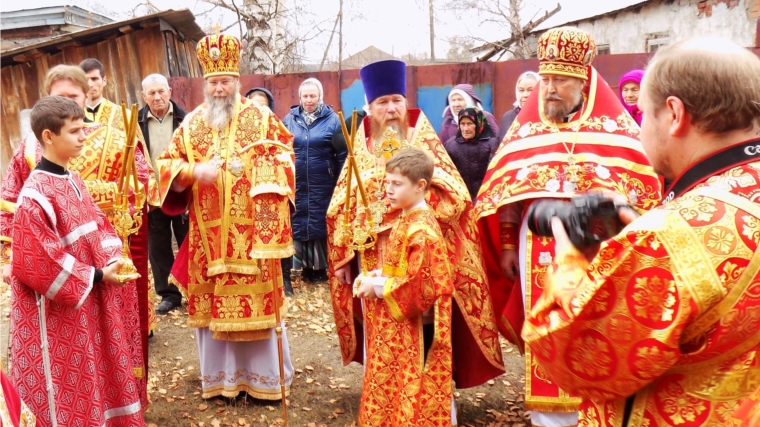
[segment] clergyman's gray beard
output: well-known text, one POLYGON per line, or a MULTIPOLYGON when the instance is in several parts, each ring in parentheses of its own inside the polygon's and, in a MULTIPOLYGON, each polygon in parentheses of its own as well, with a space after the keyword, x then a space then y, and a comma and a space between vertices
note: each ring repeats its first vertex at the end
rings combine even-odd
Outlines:
POLYGON ((235 95, 234 93, 229 96, 223 97, 214 97, 207 94, 205 96, 205 101, 207 108, 204 114, 204 119, 208 125, 217 130, 223 129, 230 123, 234 111, 235 99, 235 95))
POLYGON ((578 90, 573 96, 572 102, 568 102, 556 95, 550 95, 546 97, 549 99, 559 100, 559 103, 552 103, 544 102, 544 115, 550 120, 556 123, 562 123, 565 119, 582 100, 582 91, 578 90))

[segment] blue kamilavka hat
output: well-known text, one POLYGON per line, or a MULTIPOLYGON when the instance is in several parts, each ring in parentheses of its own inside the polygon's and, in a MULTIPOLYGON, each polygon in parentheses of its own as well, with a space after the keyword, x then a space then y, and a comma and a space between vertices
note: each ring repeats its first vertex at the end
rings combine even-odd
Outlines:
POLYGON ((384 60, 367 65, 360 70, 360 74, 368 103, 379 97, 388 95, 399 94, 406 97, 406 64, 399 60, 384 60))

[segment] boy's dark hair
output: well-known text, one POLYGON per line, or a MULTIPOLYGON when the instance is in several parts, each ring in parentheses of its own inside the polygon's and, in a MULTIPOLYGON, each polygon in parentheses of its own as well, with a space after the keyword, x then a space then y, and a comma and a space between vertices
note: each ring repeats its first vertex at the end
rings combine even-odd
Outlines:
POLYGON ((427 183, 426 190, 429 188, 433 177, 434 167, 434 163, 433 158, 424 151, 417 148, 410 148, 402 151, 392 157, 390 161, 386 164, 386 172, 391 173, 397 173, 408 178, 414 184, 424 179, 427 183))
POLYGON ((42 142, 42 134, 44 130, 49 130, 55 134, 60 135, 61 130, 67 120, 75 120, 84 118, 84 110, 74 101, 68 98, 57 96, 48 96, 40 99, 34 106, 31 112, 30 120, 32 129, 38 141, 42 142))
POLYGON ((101 62, 94 58, 88 58, 79 63, 79 67, 86 73, 90 72, 91 70, 95 69, 99 70, 101 78, 105 77, 105 69, 101 62))

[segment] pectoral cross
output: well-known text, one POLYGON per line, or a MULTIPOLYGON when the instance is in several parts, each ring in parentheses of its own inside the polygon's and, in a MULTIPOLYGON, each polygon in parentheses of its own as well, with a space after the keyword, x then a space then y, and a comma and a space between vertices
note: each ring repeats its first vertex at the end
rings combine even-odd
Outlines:
POLYGON ((565 180, 576 185, 580 180, 579 176, 581 172, 581 168, 576 162, 574 157, 570 156, 568 160, 568 164, 564 167, 565 175, 565 180))
POLYGON ((382 134, 383 139, 375 146, 374 153, 376 157, 385 157, 385 160, 389 160, 397 152, 409 147, 408 143, 405 139, 400 142, 397 137, 398 133, 389 126, 382 134))
POLYGON ((386 209, 383 202, 383 197, 385 196, 385 192, 382 189, 382 181, 378 180, 378 189, 375 193, 375 201, 369 209, 372 216, 372 220, 379 226, 383 221, 384 214, 386 213, 386 209))

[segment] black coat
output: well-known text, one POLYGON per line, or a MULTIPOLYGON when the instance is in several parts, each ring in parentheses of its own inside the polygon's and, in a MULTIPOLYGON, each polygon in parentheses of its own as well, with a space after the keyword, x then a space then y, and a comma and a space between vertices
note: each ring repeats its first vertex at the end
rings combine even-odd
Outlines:
POLYGON ((477 196, 491 159, 494 155, 499 145, 499 143, 489 128, 487 132, 483 132, 476 142, 466 142, 460 135, 455 135, 443 144, 453 163, 461 175, 473 201, 477 196))
POLYGON ((509 129, 516 118, 520 111, 520 107, 516 107, 511 110, 507 111, 503 116, 500 123, 499 127, 499 131, 497 136, 498 144, 501 144, 509 129))
MULTIPOLYGON (((138 111, 138 124, 145 139, 145 143, 147 147, 148 151, 150 151, 150 137, 148 129, 148 114, 150 111, 148 104, 138 111)), ((177 104, 174 101, 170 100, 173 110, 172 116, 173 122, 173 130, 176 130, 180 125, 184 119, 187 113, 177 104)), ((151 158, 147 154, 145 158, 151 158)))

